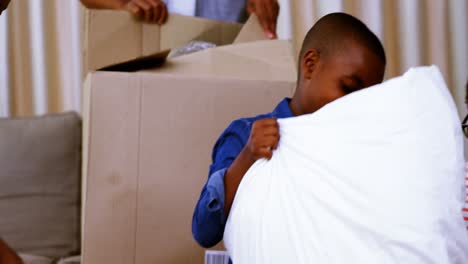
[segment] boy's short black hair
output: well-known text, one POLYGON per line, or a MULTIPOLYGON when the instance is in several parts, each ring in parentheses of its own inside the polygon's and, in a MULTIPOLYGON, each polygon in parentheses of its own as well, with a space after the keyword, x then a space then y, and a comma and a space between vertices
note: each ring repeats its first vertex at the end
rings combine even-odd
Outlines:
POLYGON ((308 32, 304 39, 300 53, 299 64, 300 64, 303 56, 308 50, 314 48, 325 58, 330 55, 344 50, 347 41, 355 41, 367 48, 381 59, 384 65, 386 64, 386 58, 384 49, 378 37, 360 20, 348 14, 339 12, 337 13, 331 13, 320 18, 308 32))

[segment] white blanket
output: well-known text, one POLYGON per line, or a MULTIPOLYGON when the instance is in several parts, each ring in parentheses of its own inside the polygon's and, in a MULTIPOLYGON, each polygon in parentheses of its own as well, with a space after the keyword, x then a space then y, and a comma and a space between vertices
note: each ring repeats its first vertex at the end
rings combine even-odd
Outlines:
POLYGON ((279 146, 270 161, 258 160, 243 178, 236 195, 224 233, 224 241, 234 264, 264 263, 360 264, 423 264, 468 263, 468 234, 464 227, 462 215, 464 168, 462 136, 457 112, 439 70, 434 66, 411 69, 402 76, 349 95, 329 104, 314 114, 279 120, 281 137, 279 146))

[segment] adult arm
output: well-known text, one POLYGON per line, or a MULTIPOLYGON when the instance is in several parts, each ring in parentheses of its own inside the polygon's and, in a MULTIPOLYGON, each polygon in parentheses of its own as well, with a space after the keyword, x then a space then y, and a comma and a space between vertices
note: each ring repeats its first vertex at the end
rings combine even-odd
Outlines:
POLYGON ((23 264, 22 260, 20 258, 5 242, 0 239, 0 263, 5 264, 23 264))
POLYGON ((161 0, 81 0, 81 3, 88 8, 93 9, 103 9, 126 10, 133 14, 136 18, 144 21, 150 23, 164 24, 167 20, 168 16, 168 12, 166 4, 161 0))
POLYGON ((130 0, 81 0, 81 3, 86 7, 92 9, 123 9, 125 6, 130 0))

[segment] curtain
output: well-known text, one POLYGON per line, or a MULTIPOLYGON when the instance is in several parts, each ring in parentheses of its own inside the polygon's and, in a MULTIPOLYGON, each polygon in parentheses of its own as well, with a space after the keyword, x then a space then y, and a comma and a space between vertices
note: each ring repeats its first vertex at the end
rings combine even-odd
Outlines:
MULTIPOLYGON (((349 13, 361 19, 379 36, 385 47, 388 60, 386 78, 393 77, 402 73, 411 66, 435 64, 441 69, 459 108, 461 114, 465 114, 464 97, 468 71, 468 29, 467 25, 468 1, 464 0, 279 0, 281 7, 278 29, 280 38, 292 38, 296 53, 307 30, 322 16, 331 12, 341 11, 349 13)), ((82 84, 80 38, 80 4, 78 0, 13 0, 6 12, 0 16, 0 116, 20 116, 72 110, 80 112, 82 84)))
POLYGON ((80 112, 81 107, 81 87, 80 26, 79 22, 80 8, 79 1, 47 0, 12 0, 6 12, 0 16, 0 116, 24 116, 72 110, 80 112))

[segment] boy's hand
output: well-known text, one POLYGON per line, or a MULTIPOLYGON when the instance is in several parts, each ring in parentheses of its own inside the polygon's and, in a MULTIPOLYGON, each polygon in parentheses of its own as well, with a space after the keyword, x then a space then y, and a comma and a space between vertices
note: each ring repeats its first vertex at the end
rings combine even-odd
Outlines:
POLYGON ((251 133, 245 148, 251 159, 255 161, 262 158, 271 159, 273 151, 277 148, 279 140, 279 126, 276 119, 269 118, 267 119, 257 120, 252 127, 251 133))
POLYGON ((267 119, 258 120, 253 123, 250 135, 248 141, 240 153, 233 162, 227 171, 224 177, 225 199, 224 208, 225 216, 228 217, 236 192, 241 181, 245 174, 256 160, 263 158, 271 159, 273 150, 277 148, 280 136, 279 133, 279 126, 276 119, 269 118, 267 119))
POLYGON ((272 39, 277 38, 276 31, 277 20, 279 13, 279 5, 277 0, 248 0, 247 6, 247 10, 249 14, 253 13, 257 15, 260 23, 264 31, 267 38, 272 39))
POLYGON ((152 23, 156 23, 160 25, 164 24, 166 22, 168 15, 166 4, 161 0, 131 0, 126 4, 126 9, 138 18, 146 22, 152 23))

